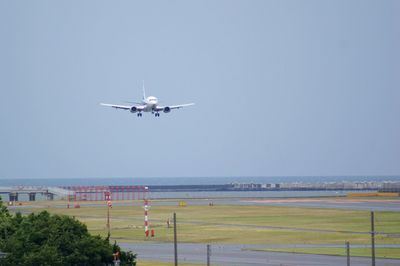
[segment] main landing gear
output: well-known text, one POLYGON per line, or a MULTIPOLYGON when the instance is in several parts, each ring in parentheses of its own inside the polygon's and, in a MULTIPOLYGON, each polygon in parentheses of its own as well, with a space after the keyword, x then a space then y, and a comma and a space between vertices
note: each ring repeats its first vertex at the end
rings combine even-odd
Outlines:
POLYGON ((142 113, 138 112, 140 113, 137 113, 138 118, 139 117, 142 117, 142 113))
POLYGON ((159 117, 161 115, 157 112, 153 115, 155 115, 155 117, 159 117))

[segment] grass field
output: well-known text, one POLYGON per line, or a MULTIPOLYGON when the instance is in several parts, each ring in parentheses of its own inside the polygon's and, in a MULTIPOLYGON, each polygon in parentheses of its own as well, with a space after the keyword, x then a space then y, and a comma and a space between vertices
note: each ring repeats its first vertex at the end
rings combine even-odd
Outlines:
MULTIPOLYGON (((145 239, 143 224, 143 209, 138 206, 114 206, 111 210, 111 238, 121 242, 142 242, 146 241, 173 242, 173 228, 167 228, 166 222, 168 218, 172 220, 173 213, 176 212, 178 223, 178 238, 179 242, 198 243, 273 244, 343 244, 346 240, 353 244, 370 244, 370 235, 366 232, 370 231, 370 212, 354 210, 301 208, 264 206, 196 206, 178 207, 178 200, 175 206, 153 206, 149 212, 150 222, 156 234, 155 238, 145 239)), ((80 208, 56 208, 54 202, 49 205, 36 206, 27 210, 35 212, 45 209, 52 213, 64 214, 73 216, 87 225, 91 233, 106 236, 106 214, 107 210, 105 206, 92 206, 88 203, 80 208)), ((376 244, 400 244, 400 212, 375 212, 375 219, 376 232, 385 233, 376 235, 376 244)), ((392 257, 393 249, 380 249, 383 253, 392 257)), ((300 251, 319 254, 322 250, 310 249, 300 251)), ((323 249, 322 251, 343 255, 333 249, 323 249)), ((360 249, 354 252, 366 253, 369 251, 360 249)))

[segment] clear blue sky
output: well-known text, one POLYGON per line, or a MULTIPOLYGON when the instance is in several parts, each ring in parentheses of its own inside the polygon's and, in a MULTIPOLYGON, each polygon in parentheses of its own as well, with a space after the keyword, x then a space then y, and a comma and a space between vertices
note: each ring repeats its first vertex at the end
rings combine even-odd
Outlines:
POLYGON ((15 1, 1 0, 0 6, 0 178, 136 177, 215 176, 344 175, 397 175, 400 171, 400 1, 335 0, 331 1, 234 1, 15 1), (141 98, 141 80, 146 82, 148 94, 156 96, 165 104, 176 104, 195 101, 197 105, 156 118, 148 114, 139 119, 128 112, 99 106, 99 102, 120 103, 141 98))

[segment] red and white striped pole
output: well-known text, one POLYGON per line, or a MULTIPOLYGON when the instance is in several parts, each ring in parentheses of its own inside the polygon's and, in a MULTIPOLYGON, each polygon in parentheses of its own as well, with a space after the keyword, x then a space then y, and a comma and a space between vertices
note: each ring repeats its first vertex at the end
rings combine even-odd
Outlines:
POLYGON ((105 195, 105 197, 107 205, 107 225, 106 223, 108 234, 108 239, 110 236, 111 231, 110 224, 110 208, 112 207, 111 196, 111 192, 108 191, 104 193, 105 195))
MULTIPOLYGON (((148 217, 149 206, 148 204, 149 202, 146 196, 144 199, 144 222, 145 236, 148 237, 149 235, 149 222, 148 217)), ((146 192, 148 188, 149 187, 145 187, 146 192)))

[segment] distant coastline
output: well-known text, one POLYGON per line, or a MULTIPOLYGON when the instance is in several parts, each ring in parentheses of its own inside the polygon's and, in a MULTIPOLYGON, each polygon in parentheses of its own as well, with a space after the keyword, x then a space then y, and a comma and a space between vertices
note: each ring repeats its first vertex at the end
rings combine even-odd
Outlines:
POLYGON ((26 200, 62 198, 71 191, 84 191, 88 195, 99 195, 98 190, 107 187, 113 195, 119 195, 123 198, 128 198, 133 188, 132 193, 143 193, 144 189, 148 189, 151 198, 155 199, 182 198, 234 198, 239 197, 258 198, 307 196, 308 197, 333 196, 343 196, 350 192, 360 192, 364 191, 375 192, 389 192, 400 193, 400 176, 382 176, 378 177, 272 177, 258 178, 250 177, 208 178, 101 178, 79 179, 0 179, 0 195, 5 200, 26 200))

